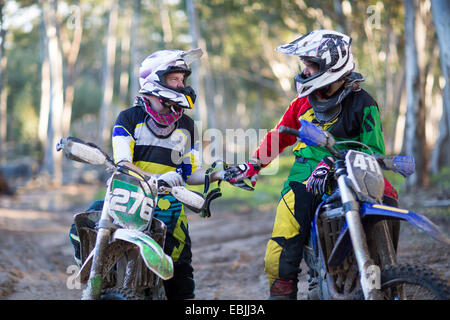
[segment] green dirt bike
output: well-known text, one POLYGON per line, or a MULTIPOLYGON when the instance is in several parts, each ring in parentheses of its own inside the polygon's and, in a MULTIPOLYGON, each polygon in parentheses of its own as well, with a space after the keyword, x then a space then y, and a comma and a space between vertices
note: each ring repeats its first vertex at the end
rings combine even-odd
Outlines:
POLYGON ((205 197, 197 192, 191 191, 182 186, 170 187, 163 181, 159 181, 153 176, 143 176, 127 167, 115 164, 108 155, 95 145, 72 137, 62 138, 57 146, 57 150, 64 150, 65 156, 69 159, 85 163, 104 166, 112 174, 108 181, 104 204, 102 211, 92 211, 75 214, 75 225, 79 233, 82 265, 78 275, 80 282, 87 285, 82 294, 82 299, 141 299, 162 300, 166 299, 162 280, 170 279, 174 272, 172 258, 163 252, 167 227, 163 222, 153 217, 154 208, 158 200, 158 194, 171 194, 188 208, 204 217, 210 215, 209 205, 212 200, 220 196, 220 189, 214 189, 205 197))

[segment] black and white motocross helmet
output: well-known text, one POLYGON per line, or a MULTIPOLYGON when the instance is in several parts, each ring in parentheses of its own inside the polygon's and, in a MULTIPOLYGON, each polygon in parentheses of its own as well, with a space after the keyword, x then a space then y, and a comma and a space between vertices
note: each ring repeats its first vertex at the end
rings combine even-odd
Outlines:
POLYGON ((312 61, 318 65, 319 70, 315 75, 308 77, 302 72, 297 75, 294 79, 299 98, 307 96, 313 92, 330 84, 341 79, 344 76, 352 72, 355 66, 351 49, 351 43, 352 39, 348 36, 339 32, 328 30, 315 30, 287 44, 280 46, 275 50, 290 55, 297 56, 304 60, 312 61))
POLYGON ((189 51, 175 50, 161 50, 154 53, 149 56, 141 63, 139 71, 140 94, 155 96, 166 102, 172 102, 182 108, 192 109, 196 97, 195 92, 189 85, 182 88, 174 88, 167 85, 164 80, 164 76, 170 73, 181 72, 185 74, 184 81, 191 73, 189 66, 192 62, 200 58, 203 54, 202 49, 198 48, 189 51))

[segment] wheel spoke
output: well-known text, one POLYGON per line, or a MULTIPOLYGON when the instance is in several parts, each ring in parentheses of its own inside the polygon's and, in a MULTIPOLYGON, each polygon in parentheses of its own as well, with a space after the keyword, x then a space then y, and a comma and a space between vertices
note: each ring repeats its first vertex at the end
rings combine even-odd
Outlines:
POLYGON ((383 292, 387 300, 396 300, 394 299, 402 300, 406 299, 407 300, 433 300, 438 298, 431 291, 422 285, 414 283, 404 282, 406 281, 398 281, 392 282, 384 288, 383 292), (402 286, 405 293, 404 299, 400 298, 399 292, 401 292, 401 288, 402 286))

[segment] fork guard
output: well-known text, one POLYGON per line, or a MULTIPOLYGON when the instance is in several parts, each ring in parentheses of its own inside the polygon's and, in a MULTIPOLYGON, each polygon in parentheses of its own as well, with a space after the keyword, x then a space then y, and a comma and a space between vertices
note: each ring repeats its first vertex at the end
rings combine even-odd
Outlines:
MULTIPOLYGON (((440 230, 441 229, 423 215, 407 210, 380 204, 366 203, 362 203, 361 208, 361 217, 363 220, 365 216, 376 216, 387 219, 398 219, 407 221, 417 228, 427 233, 434 239, 442 242, 450 246, 450 239, 440 230)), ((339 266, 346 257, 351 251, 351 243, 347 226, 345 223, 328 260, 328 265, 334 267, 339 266)))
POLYGON ((119 239, 134 244, 139 247, 141 256, 147 267, 164 280, 167 280, 173 277, 173 273, 174 271, 172 258, 164 253, 163 249, 158 244, 158 243, 149 236, 140 231, 129 229, 117 229, 112 236, 113 241, 119 239))

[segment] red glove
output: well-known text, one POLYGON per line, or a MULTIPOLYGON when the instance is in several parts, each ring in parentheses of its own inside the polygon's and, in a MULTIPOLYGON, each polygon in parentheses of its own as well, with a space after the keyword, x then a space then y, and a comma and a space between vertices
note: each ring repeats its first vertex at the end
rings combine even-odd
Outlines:
POLYGON ((247 178, 249 178, 253 187, 254 187, 257 181, 260 168, 256 163, 252 162, 247 162, 238 166, 229 167, 225 171, 224 180, 229 182, 232 184, 238 183, 247 178))

